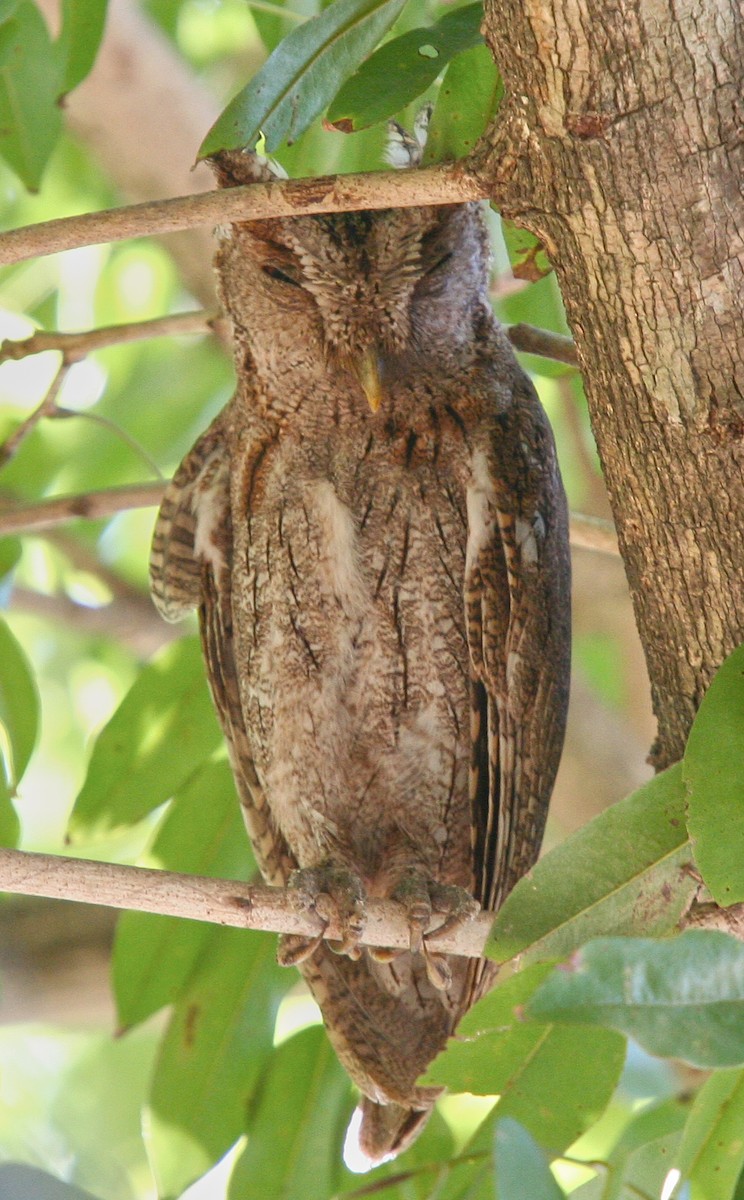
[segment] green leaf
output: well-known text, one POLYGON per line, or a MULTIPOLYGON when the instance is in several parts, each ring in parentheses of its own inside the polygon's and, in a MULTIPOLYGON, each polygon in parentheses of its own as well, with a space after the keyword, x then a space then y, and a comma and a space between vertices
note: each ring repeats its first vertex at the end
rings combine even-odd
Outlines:
MULTIPOLYGON (((247 879, 255 869, 240 811, 229 762, 222 760, 205 765, 175 796, 148 855, 165 869, 228 879, 247 879)), ((160 1008, 176 999, 184 987, 209 939, 210 925, 201 922, 146 913, 128 912, 123 914, 117 925, 112 964, 113 982, 120 1024, 127 1028, 145 1019, 160 1008)))
POLYGON ((503 82, 486 45, 478 45, 457 55, 449 65, 441 85, 433 113, 423 161, 424 165, 461 158, 471 151, 498 109, 503 93, 503 82))
POLYGON ((591 938, 608 932, 662 934, 674 929, 698 886, 688 868, 692 855, 685 828, 684 788, 679 764, 657 776, 626 799, 609 808, 549 853, 518 883, 501 908, 491 931, 486 953, 501 963, 521 953, 523 962, 562 957, 591 938))
MULTIPOLYGON (((437 1200, 489 1200, 494 1196, 491 1165, 494 1131, 497 1122, 507 1117, 517 1121, 542 1145, 550 1148, 551 1153, 560 1154, 594 1123, 607 1105, 622 1072, 626 1041, 614 1033, 595 1041, 593 1036, 598 1030, 574 1030, 575 1038, 564 1039, 565 1030, 551 1026, 542 1026, 540 1040, 524 1056, 509 1078, 505 1080, 498 1103, 464 1148, 461 1159, 454 1164, 445 1186, 436 1191, 437 1200)), ((483 1054, 488 1056, 493 1045, 482 1045, 483 1054)), ((498 1038, 499 1029, 491 1031, 498 1038)))
POLYGON ((727 1067, 744 1064, 744 945, 725 933, 692 929, 668 941, 622 938, 597 938, 575 953, 569 963, 555 970, 526 1004, 527 1015, 539 1021, 552 1020, 573 1024, 610 1026, 635 1038, 648 1052, 664 1057, 676 1057, 702 1068, 727 1067))
POLYGON ((493 1151, 493 1164, 495 1192, 499 1200, 547 1200, 563 1200, 564 1194, 550 1171, 545 1154, 526 1129, 512 1118, 503 1118, 496 1123, 493 1151))
POLYGON ((683 773, 688 795, 688 824, 695 852, 695 860, 704 880, 718 904, 725 906, 744 900, 744 839, 742 763, 744 759, 744 646, 739 646, 720 668, 704 697, 690 733, 683 764, 683 773))
POLYGON ((482 42, 480 27, 483 17, 482 3, 474 3, 449 13, 434 25, 417 28, 389 41, 375 51, 343 86, 329 108, 326 119, 328 123, 347 133, 366 127, 393 116, 426 91, 454 56, 482 42))
POLYGON ((262 132, 265 138, 267 151, 272 152, 284 141, 291 143, 303 133, 338 91, 340 84, 374 48, 402 11, 406 0, 335 0, 323 12, 292 31, 280 44, 247 86, 234 98, 208 133, 199 151, 200 160, 221 150, 254 146, 262 132))
POLYGON ((729 1200, 733 1194, 744 1163, 744 1073, 740 1070, 716 1071, 705 1083, 695 1098, 674 1163, 681 1173, 682 1180, 689 1180, 691 1184, 692 1200, 729 1200))
POLYGON ((6 579, 11 573, 19 561, 21 556, 22 549, 20 539, 13 537, 0 538, 0 586, 4 585, 6 579))
POLYGON ((16 847, 20 833, 20 823, 12 801, 35 746, 39 728, 39 700, 32 670, 21 648, 5 622, 0 619, 0 846, 16 847))
POLYGON ((303 1030, 283 1043, 271 1058, 250 1116, 248 1146, 236 1163, 228 1192, 229 1200, 325 1200, 334 1193, 345 1128, 353 1107, 349 1082, 334 1053, 322 1025, 303 1030))
POLYGON ((155 1068, 149 1103, 149 1155, 162 1198, 176 1196, 193 1180, 209 1169, 244 1132, 248 1105, 271 1050, 276 1013, 281 996, 294 981, 293 974, 275 964, 275 939, 252 931, 213 926, 197 968, 174 1009, 155 1068))
POLYGON ((8 24, 4 25, 0 61, 0 154, 31 191, 38 188, 45 167, 61 132, 61 116, 57 103, 59 91, 60 74, 54 46, 43 18, 31 0, 20 0, 8 24))
POLYGON ((185 638, 165 648, 145 667, 95 742, 84 785, 76 801, 69 823, 70 838, 99 835, 133 824, 173 796, 205 761, 223 744, 206 683, 198 638, 185 638))
POLYGON ((89 73, 94 63, 103 34, 106 16, 107 0, 63 0, 62 27, 56 46, 62 74, 61 93, 66 94, 76 87, 89 73))
POLYGON ((497 1117, 509 1116, 521 1122, 539 1142, 558 1152, 573 1142, 603 1111, 621 1074, 625 1055, 625 1040, 614 1034, 594 1041, 595 1030, 576 1030, 525 1021, 522 1015, 525 1004, 550 973, 550 965, 540 963, 527 968, 490 992, 466 1014, 444 1052, 435 1059, 423 1078, 426 1084, 442 1084, 454 1091, 467 1091, 477 1094, 500 1094, 497 1117))
POLYGON ((514 224, 512 221, 502 218, 502 230, 514 277, 534 283, 551 273, 553 269, 542 242, 530 231, 514 224))

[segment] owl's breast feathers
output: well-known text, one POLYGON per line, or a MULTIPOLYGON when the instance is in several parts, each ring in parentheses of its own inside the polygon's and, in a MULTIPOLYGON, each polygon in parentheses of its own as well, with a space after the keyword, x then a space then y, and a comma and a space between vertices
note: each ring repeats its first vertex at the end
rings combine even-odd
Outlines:
MULTIPOLYGON (((207 668, 257 861, 268 881, 285 884, 292 869, 334 863, 358 874, 370 894, 388 896, 405 873, 470 889, 482 906, 494 910, 537 856, 564 733, 569 667, 569 573, 566 508, 549 427, 530 383, 520 371, 489 315, 449 378, 425 368, 392 374, 374 413, 351 374, 330 391, 321 372, 283 378, 274 416, 258 392, 266 384, 242 371, 246 341, 238 331, 239 388, 236 396, 186 458, 166 492, 154 538, 151 569, 154 600, 170 620, 198 606, 207 668)), ((360 1142, 374 1158, 401 1150, 415 1135, 435 1097, 415 1081, 492 977, 488 964, 451 957, 452 981, 443 992, 430 985, 421 954, 404 953, 390 962, 340 957, 323 945, 300 967, 317 999, 339 1058, 365 1094, 360 1142)))

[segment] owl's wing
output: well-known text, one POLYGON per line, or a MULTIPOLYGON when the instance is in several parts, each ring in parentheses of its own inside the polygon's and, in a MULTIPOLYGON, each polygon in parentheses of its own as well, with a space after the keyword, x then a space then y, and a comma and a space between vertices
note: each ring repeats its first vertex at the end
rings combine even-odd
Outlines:
POLYGON ((537 857, 564 736, 570 674, 570 566, 565 495, 560 480, 551 430, 530 381, 525 376, 516 381, 513 405, 496 419, 489 447, 474 456, 473 482, 468 495, 468 549, 465 596, 472 674, 472 747, 471 798, 474 834, 475 895, 484 908, 495 911, 520 877, 532 866, 537 857))
POLYGON ((170 621, 177 621, 195 608, 199 609, 201 638, 211 692, 226 740, 248 833, 263 877, 269 882, 282 885, 295 865, 271 819, 255 769, 243 715, 233 637, 232 588, 232 523, 230 493, 230 457, 225 441, 221 414, 188 454, 165 491, 155 528, 150 563, 151 590, 158 610, 170 621))

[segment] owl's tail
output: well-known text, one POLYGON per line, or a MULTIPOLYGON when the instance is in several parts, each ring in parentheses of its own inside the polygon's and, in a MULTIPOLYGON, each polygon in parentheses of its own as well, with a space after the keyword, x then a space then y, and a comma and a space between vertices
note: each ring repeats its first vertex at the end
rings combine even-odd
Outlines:
POLYGON ((396 1103, 381 1104, 363 1096, 350 1123, 344 1155, 348 1162, 361 1157, 361 1161, 367 1160, 370 1165, 377 1165, 400 1154, 418 1137, 432 1110, 433 1103, 419 1109, 407 1107, 396 1103))

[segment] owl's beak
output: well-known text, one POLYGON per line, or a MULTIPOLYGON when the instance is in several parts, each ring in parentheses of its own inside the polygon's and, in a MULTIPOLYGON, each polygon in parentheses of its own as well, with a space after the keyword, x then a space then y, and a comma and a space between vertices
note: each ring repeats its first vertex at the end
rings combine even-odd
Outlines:
POLYGON ((360 383, 368 401, 371 410, 374 414, 379 410, 382 398, 382 386, 380 376, 380 363, 378 351, 373 347, 368 347, 360 357, 354 360, 354 368, 360 383))

